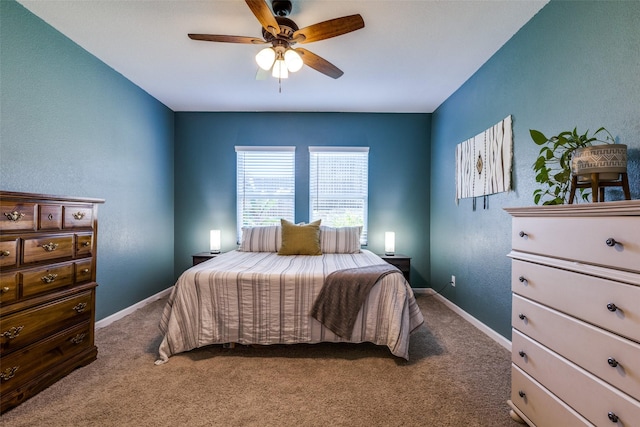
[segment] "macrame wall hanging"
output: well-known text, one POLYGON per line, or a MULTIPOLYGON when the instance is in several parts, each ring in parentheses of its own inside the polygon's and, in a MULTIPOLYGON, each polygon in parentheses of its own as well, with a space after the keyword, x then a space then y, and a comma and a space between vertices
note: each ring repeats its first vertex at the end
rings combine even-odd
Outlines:
POLYGON ((476 210, 476 197, 483 197, 484 210, 488 207, 488 195, 511 190, 512 151, 513 147, 512 118, 510 114, 505 119, 481 133, 457 145, 455 154, 456 174, 456 205, 461 198, 473 198, 473 209, 476 210))

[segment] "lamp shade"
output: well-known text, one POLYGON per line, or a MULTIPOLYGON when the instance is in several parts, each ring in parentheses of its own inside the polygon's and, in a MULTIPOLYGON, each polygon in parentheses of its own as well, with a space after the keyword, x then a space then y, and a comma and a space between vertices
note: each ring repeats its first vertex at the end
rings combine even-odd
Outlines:
POLYGON ((385 255, 394 255, 395 251, 395 233, 393 232, 385 232, 385 244, 384 242, 385 250, 385 255))
POLYGON ((301 69, 303 65, 303 61, 300 55, 296 51, 292 49, 288 49, 284 55, 284 60, 286 64, 287 68, 289 72, 296 72, 301 69))
POLYGON ((221 241, 221 231, 219 230, 210 230, 210 252, 213 253, 220 253, 221 241))
POLYGON ((273 48, 269 47, 264 49, 257 53, 255 58, 258 65, 261 69, 266 70, 270 70, 273 65, 274 61, 276 57, 276 53, 273 48))
POLYGON ((285 62, 283 59, 279 59, 274 62, 272 73, 272 76, 276 78, 288 78, 288 70, 285 62))

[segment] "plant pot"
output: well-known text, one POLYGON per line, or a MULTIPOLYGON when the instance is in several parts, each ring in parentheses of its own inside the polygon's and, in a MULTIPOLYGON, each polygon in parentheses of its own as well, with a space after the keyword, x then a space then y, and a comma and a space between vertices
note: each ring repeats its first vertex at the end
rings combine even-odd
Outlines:
POLYGON ((577 176, 579 182, 591 181, 591 174, 595 173, 599 174, 599 181, 614 181, 620 179, 620 173, 627 173, 627 146, 623 144, 605 144, 578 148, 572 154, 571 163, 572 173, 577 176))

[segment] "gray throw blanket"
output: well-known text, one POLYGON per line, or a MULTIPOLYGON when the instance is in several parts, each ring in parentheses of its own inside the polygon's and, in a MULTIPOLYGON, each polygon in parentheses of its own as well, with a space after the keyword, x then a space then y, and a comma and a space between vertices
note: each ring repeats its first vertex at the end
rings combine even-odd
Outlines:
POLYGON ((388 274, 396 272, 402 274, 400 270, 391 264, 384 264, 338 270, 331 273, 326 277, 323 287, 315 301, 310 314, 325 326, 337 335, 346 339, 350 339, 358 313, 371 289, 379 280, 388 274))

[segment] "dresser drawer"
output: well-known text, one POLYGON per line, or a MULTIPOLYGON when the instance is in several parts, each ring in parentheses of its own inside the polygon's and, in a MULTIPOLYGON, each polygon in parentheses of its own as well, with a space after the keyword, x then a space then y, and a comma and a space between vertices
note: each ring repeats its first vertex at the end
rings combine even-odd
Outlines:
POLYGON ((3 357, 0 375, 4 376, 0 383, 0 394, 4 395, 13 389, 56 366, 79 352, 88 348, 92 345, 91 338, 90 322, 87 321, 44 340, 31 345, 10 355, 3 357))
POLYGON ((640 272, 640 217, 626 216, 616 217, 584 217, 572 218, 550 217, 517 217, 513 219, 512 246, 514 250, 579 261, 605 266, 640 272))
POLYGON ((93 291, 85 291, 80 294, 31 308, 18 313, 1 318, 0 337, 0 353, 4 354, 8 352, 13 351, 37 341, 47 335, 80 322, 88 320, 92 317, 93 303, 93 291))
POLYGON ((0 231, 10 231, 31 230, 35 230, 35 212, 36 204, 27 202, 23 203, 18 203, 11 201, 0 201, 0 231))
POLYGON ((72 258, 74 249, 73 244, 73 235, 58 235, 46 236, 38 238, 28 238, 23 241, 23 261, 25 264, 49 260, 64 258, 72 258))
POLYGON ((92 259, 88 259, 75 263, 75 280, 76 284, 87 282, 92 280, 93 275, 92 274, 92 259))
POLYGON ((18 296, 18 284, 17 277, 16 273, 4 273, 0 275, 0 304, 10 303, 16 300, 18 296))
POLYGON ((91 228, 93 219, 92 215, 93 211, 91 205, 66 205, 63 207, 64 217, 63 227, 66 229, 85 228, 91 228))
POLYGON ((20 273, 22 277, 22 287, 23 297, 28 297, 47 292, 60 288, 69 286, 73 284, 73 263, 66 263, 35 269, 26 270, 20 273))
POLYGON ((62 229, 62 205, 56 204, 40 204, 38 207, 38 228, 42 230, 58 230, 62 229))
POLYGON ((522 349, 526 357, 520 357, 516 352, 511 361, 549 390, 553 390, 554 394, 595 425, 613 425, 609 418, 609 412, 619 418, 619 425, 626 426, 632 426, 640 417, 640 402, 611 386, 574 364, 522 334, 518 330, 513 330, 512 342, 513 348, 522 349))
POLYGON ((512 261, 512 288, 513 292, 613 332, 640 343, 640 287, 532 263, 516 260, 512 261))
POLYGON ((91 256, 92 252, 92 240, 93 236, 90 232, 85 234, 76 234, 76 257, 80 257, 91 256))
POLYGON ((512 380, 511 403, 527 417, 532 422, 537 426, 542 427, 551 426, 574 427, 594 426, 546 389, 531 377, 515 365, 512 365, 512 380))
POLYGON ((17 240, 0 241, 0 267, 5 268, 9 268, 15 266, 17 263, 17 240))
MULTIPOLYGON (((640 344, 623 338, 536 303, 514 295, 513 300, 513 314, 512 321, 513 327, 529 337, 537 341, 612 385, 632 396, 640 396, 640 344), (518 315, 524 315, 523 320, 518 315)), ((520 353, 521 349, 513 347, 513 358, 524 357, 524 353, 520 353)))

